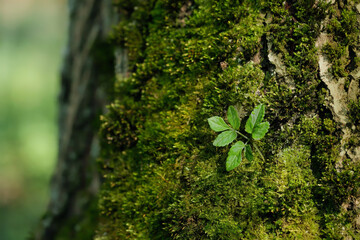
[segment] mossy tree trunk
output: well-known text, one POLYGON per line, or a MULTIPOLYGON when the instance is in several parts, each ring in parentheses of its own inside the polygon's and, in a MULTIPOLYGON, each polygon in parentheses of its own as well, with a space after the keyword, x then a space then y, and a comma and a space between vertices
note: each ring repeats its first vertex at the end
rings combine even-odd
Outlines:
MULTIPOLYGON (((99 202, 100 218, 95 239, 360 239, 360 143, 359 139, 360 121, 359 83, 360 71, 360 43, 359 39, 360 5, 358 1, 328 0, 243 0, 239 1, 187 0, 178 1, 164 0, 113 0, 113 6, 120 20, 113 30, 110 37, 114 49, 116 80, 111 91, 113 99, 101 121, 101 156, 99 160, 103 181, 99 202), (224 168, 229 147, 218 148, 211 145, 216 136, 209 127, 206 119, 216 115, 225 118, 228 106, 233 105, 239 110, 242 129, 250 112, 260 102, 266 106, 265 120, 270 122, 270 129, 266 137, 257 143, 265 159, 255 152, 253 161, 243 160, 240 166, 229 172, 224 168)), ((78 191, 69 184, 68 171, 84 174, 78 166, 83 161, 69 159, 68 163, 57 169, 58 175, 54 190, 62 196, 78 196, 83 190, 78 191)), ((92 133, 73 139, 71 144, 63 142, 60 156, 71 157, 66 146, 73 146, 81 152, 83 142, 92 139, 92 133)), ((77 198, 60 198, 60 208, 65 214, 58 216, 71 216, 77 198)), ((91 28, 96 26, 92 17, 84 22, 91 28)), ((75 108, 85 112, 87 105, 75 108)), ((54 214, 50 215, 51 222, 55 227, 54 214)), ((82 44, 88 40, 88 36, 83 36, 82 44)), ((72 119, 83 120, 81 114, 72 119)), ((85 216, 76 215, 76 222, 85 216)), ((53 236, 61 231, 55 230, 53 236)))
POLYGON ((360 57, 359 32, 360 5, 355 1, 302 0, 298 1, 269 0, 215 1, 210 0, 176 1, 161 0, 145 1, 114 0, 115 5, 121 18, 112 35, 113 42, 119 49, 118 63, 129 62, 118 75, 115 87, 116 96, 109 108, 109 113, 103 117, 101 131, 103 143, 101 163, 105 180, 100 197, 101 224, 98 231, 98 239, 356 239, 360 239, 359 196, 359 163, 360 157, 359 124, 360 117, 359 90, 360 57), (206 119, 216 115, 226 118, 226 109, 232 104, 240 111, 243 127, 251 110, 260 102, 266 105, 266 120, 270 122, 270 132, 258 144, 265 157, 265 161, 257 153, 253 162, 245 160, 234 171, 225 171, 225 163, 229 147, 217 148, 212 145, 215 135, 210 129, 206 119))

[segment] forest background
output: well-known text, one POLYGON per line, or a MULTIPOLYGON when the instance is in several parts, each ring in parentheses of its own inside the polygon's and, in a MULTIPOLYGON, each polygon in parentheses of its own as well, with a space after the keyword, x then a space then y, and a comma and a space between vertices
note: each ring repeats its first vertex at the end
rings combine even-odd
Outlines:
POLYGON ((54 167, 57 151, 57 97, 59 85, 59 72, 63 48, 65 44, 67 23, 66 0, 0 0, 0 154, 0 240, 12 240, 25 239, 36 226, 40 217, 44 213, 49 197, 49 183, 54 167))

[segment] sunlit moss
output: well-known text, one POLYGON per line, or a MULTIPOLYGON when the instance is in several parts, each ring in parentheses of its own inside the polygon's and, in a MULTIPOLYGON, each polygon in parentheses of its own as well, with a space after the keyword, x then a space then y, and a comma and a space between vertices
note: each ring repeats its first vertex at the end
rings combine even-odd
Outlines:
POLYGON ((126 18, 114 32, 116 44, 130 48, 133 75, 116 83, 116 100, 109 107, 110 112, 103 119, 101 131, 103 143, 103 156, 100 161, 105 179, 100 202, 102 218, 98 236, 106 233, 110 239, 316 239, 332 237, 332 227, 346 225, 342 217, 341 202, 356 193, 341 190, 341 185, 356 189, 355 177, 348 175, 357 168, 350 163, 344 166, 350 169, 340 173, 336 172, 336 160, 339 153, 340 131, 325 103, 327 91, 319 78, 315 42, 320 30, 319 22, 325 18, 329 7, 325 2, 300 1, 311 5, 293 3, 286 7, 282 1, 190 1, 168 1, 164 0, 129 4, 122 1, 116 1, 118 7, 127 13, 126 18), (249 113, 260 102, 266 104, 266 117, 271 127, 269 133, 259 144, 266 157, 266 162, 256 155, 253 162, 244 161, 239 167, 230 172, 225 171, 226 148, 218 149, 211 144, 215 136, 207 125, 206 118, 216 115, 224 117, 228 105, 234 105, 240 110, 243 125, 249 113), (267 57, 271 41, 271 51, 276 52, 286 68, 286 78, 277 74, 267 57), (122 29, 131 29, 133 41, 125 38, 126 34, 122 29), (295 87, 290 88, 287 80, 291 81, 295 87), (268 23, 263 21, 266 13, 268 17, 268 23))

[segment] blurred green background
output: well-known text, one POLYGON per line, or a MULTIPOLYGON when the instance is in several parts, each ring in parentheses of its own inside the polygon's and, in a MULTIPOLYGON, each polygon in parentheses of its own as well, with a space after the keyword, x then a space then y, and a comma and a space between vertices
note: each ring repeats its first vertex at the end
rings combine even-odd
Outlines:
POLYGON ((65 47, 67 19, 66 0, 0 0, 0 240, 14 240, 25 239, 37 224, 47 205, 49 196, 49 183, 57 155, 57 96, 59 85, 59 72, 63 47, 65 47))

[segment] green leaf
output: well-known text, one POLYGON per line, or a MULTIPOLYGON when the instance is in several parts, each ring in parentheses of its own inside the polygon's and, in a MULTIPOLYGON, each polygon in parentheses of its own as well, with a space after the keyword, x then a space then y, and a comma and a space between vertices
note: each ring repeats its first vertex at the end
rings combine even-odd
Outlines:
POLYGON ((225 122, 223 118, 216 116, 209 118, 208 121, 210 128, 216 132, 220 132, 226 130, 231 129, 225 122))
POLYGON ((242 141, 238 141, 230 148, 226 162, 226 170, 229 171, 230 171, 239 166, 242 160, 242 150, 244 149, 245 145, 242 141))
POLYGON ((238 115, 238 113, 234 107, 235 106, 229 106, 227 113, 227 117, 229 122, 234 129, 238 130, 240 126, 240 119, 238 115))
POLYGON ((270 126, 269 122, 265 122, 258 124, 254 129, 252 134, 252 138, 255 140, 259 140, 263 138, 267 132, 270 126))
POLYGON ((248 161, 253 161, 254 157, 253 156, 252 150, 250 145, 247 144, 245 147, 245 155, 246 159, 250 160, 248 161))
POLYGON ((263 104, 259 104, 252 112, 247 121, 245 127, 245 131, 251 134, 252 134, 256 125, 260 124, 264 117, 265 113, 265 107, 263 104))
POLYGON ((227 130, 229 131, 222 132, 222 133, 218 135, 218 137, 214 140, 213 145, 216 146, 220 147, 225 146, 229 144, 236 139, 237 135, 237 133, 233 130, 227 130))

